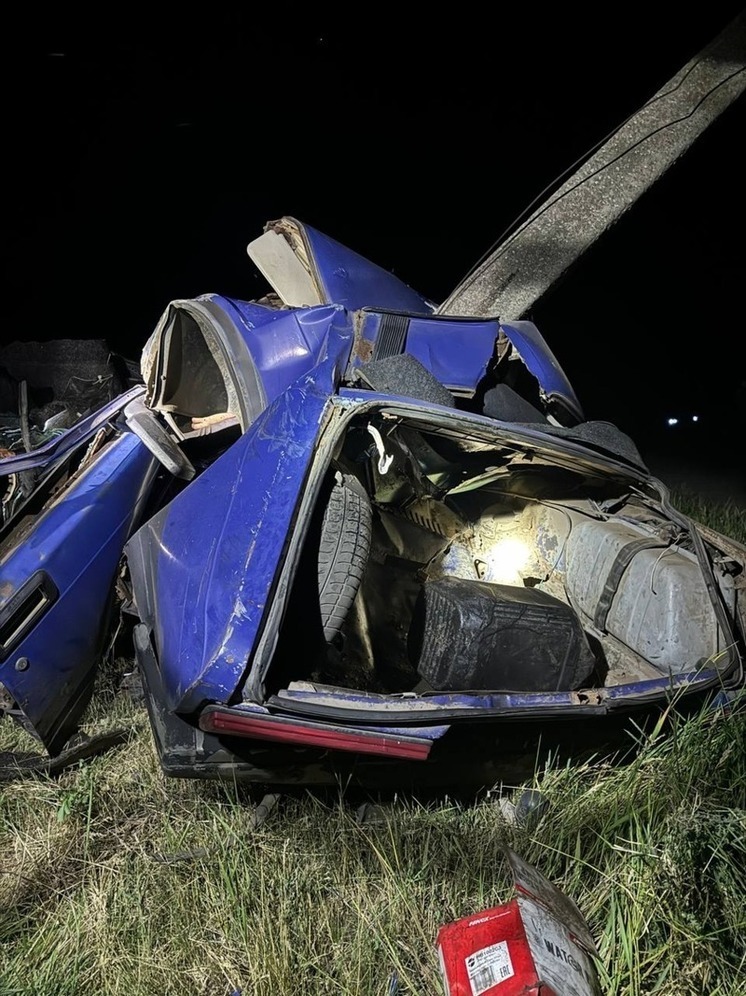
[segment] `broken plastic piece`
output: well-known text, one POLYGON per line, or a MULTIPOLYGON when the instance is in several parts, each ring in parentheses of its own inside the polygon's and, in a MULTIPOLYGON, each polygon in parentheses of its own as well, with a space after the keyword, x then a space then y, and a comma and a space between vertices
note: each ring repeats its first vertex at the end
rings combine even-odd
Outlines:
POLYGON ((374 439, 379 456, 378 466, 378 470, 381 475, 385 475, 388 471, 393 461, 393 454, 387 454, 380 431, 372 424, 368 424, 367 430, 374 439))

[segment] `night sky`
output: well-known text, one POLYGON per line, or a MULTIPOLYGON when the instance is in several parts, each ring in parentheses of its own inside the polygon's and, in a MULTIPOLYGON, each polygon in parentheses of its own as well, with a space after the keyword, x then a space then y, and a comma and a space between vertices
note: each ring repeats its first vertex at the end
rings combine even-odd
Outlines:
MULTIPOLYGON (((245 252, 266 221, 291 214, 372 259, 435 301, 441 301, 526 206, 561 173, 644 102, 739 13, 740 4, 706 3, 693 16, 678 4, 650 13, 646 6, 604 5, 597 14, 546 13, 543 5, 484 15, 453 4, 448 21, 436 12, 416 25, 400 18, 402 6, 358 8, 341 20, 318 10, 297 18, 288 7, 260 17, 252 12, 175 19, 169 26, 132 19, 97 24, 67 11, 42 25, 33 10, 24 15, 3 59, 6 210, 4 341, 104 337, 116 351, 135 359, 169 300, 211 292, 252 300, 267 288, 245 252)), ((667 411, 700 411, 735 421, 744 382, 744 161, 741 147, 746 117, 743 95, 531 314, 569 375, 590 418, 609 418, 637 436, 658 425, 667 411)))

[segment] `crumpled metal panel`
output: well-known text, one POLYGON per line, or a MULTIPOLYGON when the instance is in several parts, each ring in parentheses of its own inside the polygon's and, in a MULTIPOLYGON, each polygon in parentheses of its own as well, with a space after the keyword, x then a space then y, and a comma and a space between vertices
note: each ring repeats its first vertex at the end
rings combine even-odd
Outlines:
POLYGON ((549 398, 556 397, 561 398, 580 421, 585 421, 581 405, 565 373, 535 324, 529 321, 515 321, 508 324, 502 324, 501 328, 518 352, 526 366, 537 380, 544 395, 549 398))
POLYGON ((345 362, 352 338, 338 330, 322 363, 281 395, 255 422, 252 427, 166 507, 157 513, 135 534, 125 548, 139 615, 152 631, 168 708, 188 713, 207 701, 228 702, 240 683, 260 632, 270 593, 294 525, 295 511, 311 464, 320 427, 340 369, 345 362))
MULTIPOLYGON (((50 604, 38 610, 38 621, 19 642, 7 641, 5 659, 0 666, 0 678, 52 755, 62 749, 85 705, 85 685, 99 662, 112 589, 123 546, 144 506, 157 464, 137 435, 127 432, 115 438, 69 488, 35 522, 31 531, 4 557, 0 567, 0 614, 31 577, 44 573, 49 589, 56 594, 50 604)), ((18 626, 24 613, 34 611, 33 595, 30 591, 28 606, 12 605, 8 629, 18 626)))
POLYGON ((387 308, 423 314, 433 313, 434 305, 391 273, 368 260, 308 225, 300 225, 305 241, 311 267, 327 301, 342 305, 350 311, 368 307, 387 308))

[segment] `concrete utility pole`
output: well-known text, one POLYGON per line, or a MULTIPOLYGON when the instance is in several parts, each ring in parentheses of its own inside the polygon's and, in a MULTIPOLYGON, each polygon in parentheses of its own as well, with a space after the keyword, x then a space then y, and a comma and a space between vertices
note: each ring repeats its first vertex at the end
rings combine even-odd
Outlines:
POLYGON ((506 321, 520 319, 694 142, 746 88, 746 13, 741 14, 634 114, 540 207, 450 294, 447 300, 437 309, 437 314, 465 316, 497 316, 506 321))

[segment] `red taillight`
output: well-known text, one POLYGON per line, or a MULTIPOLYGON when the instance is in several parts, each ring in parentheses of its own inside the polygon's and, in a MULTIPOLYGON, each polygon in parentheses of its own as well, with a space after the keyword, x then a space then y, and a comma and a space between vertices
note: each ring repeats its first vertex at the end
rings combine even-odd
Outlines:
POLYGON ((308 722, 284 717, 243 713, 238 710, 209 707, 200 715, 199 726, 205 732, 329 749, 424 761, 428 756, 432 745, 430 740, 368 730, 362 730, 308 722))

